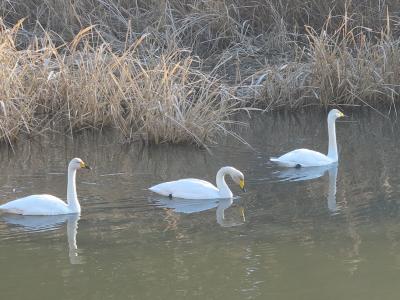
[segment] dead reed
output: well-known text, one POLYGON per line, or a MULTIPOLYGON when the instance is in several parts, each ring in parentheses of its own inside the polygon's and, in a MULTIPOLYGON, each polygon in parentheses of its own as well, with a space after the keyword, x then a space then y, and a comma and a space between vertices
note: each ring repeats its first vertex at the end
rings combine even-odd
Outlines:
POLYGON ((7 0, 0 3, 1 24, 0 29, 0 140, 10 141, 22 134, 35 134, 53 124, 62 125, 70 132, 87 128, 115 127, 125 140, 141 139, 147 143, 194 143, 205 146, 220 133, 227 132, 234 113, 243 108, 256 107, 264 110, 305 107, 309 105, 330 106, 342 105, 395 106, 399 98, 400 57, 398 0, 377 1, 357 0, 328 1, 274 0, 139 0, 135 1, 121 0, 66 1, 54 0, 7 0))
POLYGON ((0 73, 1 86, 0 93, 3 113, 0 117, 0 138, 5 138, 10 141, 19 134, 21 130, 27 133, 34 132, 48 120, 63 125, 71 131, 87 128, 97 128, 112 127, 118 129, 125 140, 135 140, 140 139, 147 142, 195 143, 202 146, 212 141, 217 133, 228 132, 225 125, 236 110, 236 105, 228 88, 221 84, 217 78, 200 71, 201 63, 187 51, 178 49, 163 52, 138 50, 145 37, 139 39, 124 51, 117 54, 107 42, 93 46, 93 28, 84 29, 69 43, 56 47, 48 36, 31 44, 27 49, 18 50, 15 44, 15 37, 21 22, 10 30, 3 25, 0 35, 0 62, 2 66, 0 73))

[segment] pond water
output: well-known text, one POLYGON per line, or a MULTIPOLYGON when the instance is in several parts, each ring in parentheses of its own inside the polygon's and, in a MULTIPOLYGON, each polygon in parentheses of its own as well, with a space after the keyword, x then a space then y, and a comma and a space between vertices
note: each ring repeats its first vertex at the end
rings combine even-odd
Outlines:
POLYGON ((337 122, 340 163, 338 167, 327 169, 281 169, 267 162, 269 157, 300 147, 306 147, 326 152, 328 142, 325 115, 317 112, 268 114, 254 116, 249 127, 239 132, 252 147, 244 145, 232 138, 225 138, 220 145, 211 148, 212 153, 189 146, 157 146, 123 145, 116 143, 113 135, 83 134, 73 138, 54 136, 17 144, 13 151, 3 146, 0 150, 0 204, 33 193, 50 193, 66 199, 66 165, 72 157, 79 156, 93 166, 92 172, 81 171, 78 175, 78 194, 82 207, 82 216, 36 217, 0 216, 0 286, 2 299, 283 299, 398 299, 400 271, 400 129, 395 120, 388 120, 376 113, 350 113, 350 122, 337 122), (217 170, 223 165, 233 165, 245 174, 247 189, 245 194, 229 180, 236 197, 233 201, 183 201, 160 198, 147 191, 147 187, 160 182, 187 177, 196 177, 214 181, 217 170))

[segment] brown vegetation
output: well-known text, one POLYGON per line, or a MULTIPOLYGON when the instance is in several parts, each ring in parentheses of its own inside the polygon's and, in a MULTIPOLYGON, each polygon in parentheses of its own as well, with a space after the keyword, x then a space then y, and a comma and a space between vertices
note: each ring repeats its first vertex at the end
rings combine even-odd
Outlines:
POLYGON ((56 0, 7 0, 0 3, 1 28, 0 35, 0 139, 11 141, 22 133, 31 134, 61 123, 70 131, 92 128, 115 127, 126 140, 141 139, 147 142, 190 142, 202 145, 209 143, 218 133, 227 132, 234 113, 245 107, 255 107, 267 110, 312 105, 395 105, 399 91, 400 59, 398 1, 340 1, 216 0, 133 1, 117 0, 66 1, 56 0))

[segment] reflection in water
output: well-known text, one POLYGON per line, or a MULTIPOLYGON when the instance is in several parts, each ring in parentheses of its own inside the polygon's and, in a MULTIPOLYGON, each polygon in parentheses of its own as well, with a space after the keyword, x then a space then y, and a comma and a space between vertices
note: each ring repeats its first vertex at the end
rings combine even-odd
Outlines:
POLYGON ((60 228, 63 223, 67 222, 67 234, 69 250, 69 259, 71 264, 82 264, 83 262, 82 258, 78 256, 78 251, 76 239, 77 232, 78 226, 78 222, 80 218, 79 214, 58 215, 50 216, 28 216, 8 214, 1 217, 6 223, 19 226, 24 230, 30 232, 39 232, 55 230, 60 228))
POLYGON ((155 196, 151 198, 153 203, 157 206, 162 207, 169 208, 178 213, 184 213, 188 214, 193 213, 205 211, 214 208, 218 205, 218 199, 187 199, 175 198, 171 199, 167 197, 157 196, 159 197, 155 196))
POLYGON ((329 178, 329 185, 328 189, 327 202, 328 208, 331 213, 336 213, 338 210, 336 200, 337 180, 338 164, 332 164, 332 165, 316 167, 300 168, 288 168, 274 173, 281 181, 291 181, 295 182, 300 181, 305 181, 315 179, 323 176, 327 171, 329 178))
POLYGON ((333 165, 315 167, 299 168, 286 168, 276 172, 275 174, 280 180, 281 181, 302 181, 315 179, 321 177, 329 170, 333 168, 337 168, 337 164, 331 164, 333 165))
POLYGON ((336 213, 338 210, 336 198, 337 180, 337 175, 338 169, 337 165, 333 167, 332 167, 328 170, 329 180, 329 187, 328 194, 327 198, 328 208, 332 213, 336 213))
POLYGON ((195 199, 181 199, 175 198, 171 199, 166 197, 159 197, 155 198, 152 198, 152 202, 157 206, 171 209, 175 212, 179 213, 183 213, 187 214, 196 213, 212 209, 217 207, 216 212, 216 217, 217 223, 223 227, 231 227, 240 225, 244 223, 244 214, 241 207, 241 214, 243 218, 242 222, 231 220, 227 220, 225 217, 225 210, 230 207, 233 203, 233 199, 201 199, 203 200, 195 199))
POLYGON ((224 213, 226 209, 230 207, 233 203, 233 199, 221 199, 218 204, 216 212, 216 217, 218 224, 219 224, 223 227, 230 227, 242 225, 245 221, 243 208, 240 208, 240 212, 243 218, 243 220, 239 222, 234 220, 227 220, 224 213))

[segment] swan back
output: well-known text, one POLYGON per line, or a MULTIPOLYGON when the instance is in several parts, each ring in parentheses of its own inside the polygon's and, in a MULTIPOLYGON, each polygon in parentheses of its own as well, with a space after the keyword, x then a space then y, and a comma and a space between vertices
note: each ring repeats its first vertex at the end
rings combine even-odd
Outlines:
POLYGON ((212 199, 219 198, 219 191, 215 186, 208 182, 203 180, 192 178, 187 178, 174 181, 166 182, 158 184, 149 188, 150 191, 157 193, 164 196, 177 198, 190 199, 212 199))
POLYGON ((0 209, 8 213, 18 214, 25 215, 55 215, 66 214, 70 213, 69 209, 66 203, 60 199, 51 195, 44 194, 40 195, 33 195, 22 198, 12 201, 0 206, 0 209))

